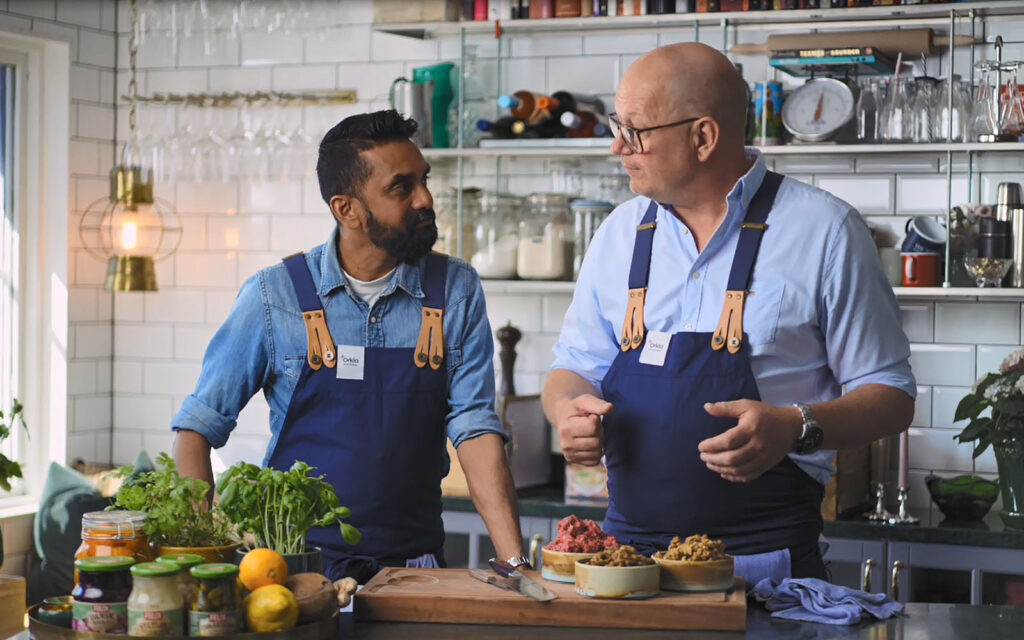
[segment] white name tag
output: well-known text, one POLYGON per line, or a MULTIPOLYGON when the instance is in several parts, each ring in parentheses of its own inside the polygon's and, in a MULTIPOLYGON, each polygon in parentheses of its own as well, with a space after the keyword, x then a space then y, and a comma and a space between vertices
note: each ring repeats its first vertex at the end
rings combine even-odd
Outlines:
POLYGON ((362 380, 364 376, 364 347, 360 346, 355 346, 339 345, 337 348, 337 356, 336 375, 337 379, 362 380))
POLYGON ((647 335, 644 347, 641 352, 639 359, 640 363, 656 366, 663 366, 669 346, 671 338, 671 334, 666 332, 650 331, 647 335))

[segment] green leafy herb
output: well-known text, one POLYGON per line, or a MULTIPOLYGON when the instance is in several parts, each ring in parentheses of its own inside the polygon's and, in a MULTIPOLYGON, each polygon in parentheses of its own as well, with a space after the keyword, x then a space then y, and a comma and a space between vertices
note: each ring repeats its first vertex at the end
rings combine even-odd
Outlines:
POLYGON ((350 544, 357 544, 362 536, 356 528, 341 520, 352 515, 348 508, 341 506, 333 487, 320 476, 309 476, 314 469, 304 462, 298 461, 286 472, 241 462, 235 464, 222 475, 217 484, 221 508, 238 527, 240 531, 253 534, 259 546, 269 548, 283 554, 297 554, 305 551, 305 537, 310 528, 337 524, 345 541, 350 544))
POLYGON ((127 479, 116 494, 114 504, 110 509, 138 510, 147 513, 145 529, 149 541, 154 545, 199 547, 231 544, 235 542, 230 521, 216 504, 210 510, 205 507, 209 484, 199 479, 181 476, 177 471, 174 461, 167 453, 161 453, 157 459, 157 470, 135 474, 131 465, 118 468, 116 475, 127 479))
MULTIPOLYGON (((5 416, 4 412, 0 409, 0 443, 12 435, 19 423, 27 434, 27 427, 23 418, 23 407, 17 399, 13 399, 11 411, 5 416)), ((23 478, 21 464, 10 459, 0 452, 0 490, 11 491, 11 478, 23 478)))

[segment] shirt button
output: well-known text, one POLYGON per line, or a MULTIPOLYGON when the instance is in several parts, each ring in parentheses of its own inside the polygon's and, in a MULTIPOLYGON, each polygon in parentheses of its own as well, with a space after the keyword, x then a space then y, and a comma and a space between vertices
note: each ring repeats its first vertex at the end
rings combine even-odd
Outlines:
POLYGON ((375 323, 377 322, 377 318, 375 317, 371 317, 370 319, 370 323, 375 323))
POLYGON ((694 272, 692 278, 693 276, 693 280, 699 280, 700 276, 699 272, 694 272))
POLYGON ((684 227, 682 230, 682 234, 685 235, 687 235, 689 230, 684 227))
POLYGON ((693 329, 693 327, 691 323, 687 323, 684 327, 688 331, 693 329))

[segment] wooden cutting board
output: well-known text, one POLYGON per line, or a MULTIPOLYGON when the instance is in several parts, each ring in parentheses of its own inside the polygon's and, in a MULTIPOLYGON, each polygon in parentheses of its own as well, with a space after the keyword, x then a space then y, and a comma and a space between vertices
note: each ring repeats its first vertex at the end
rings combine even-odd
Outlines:
POLYGON ((356 619, 384 621, 613 628, 681 630, 744 630, 746 626, 746 599, 741 579, 731 592, 693 593, 662 591, 658 596, 643 600, 594 599, 575 594, 573 584, 543 580, 538 572, 528 570, 527 575, 559 596, 549 603, 539 603, 519 594, 476 580, 464 569, 423 569, 389 568, 381 571, 356 594, 353 607, 356 619))

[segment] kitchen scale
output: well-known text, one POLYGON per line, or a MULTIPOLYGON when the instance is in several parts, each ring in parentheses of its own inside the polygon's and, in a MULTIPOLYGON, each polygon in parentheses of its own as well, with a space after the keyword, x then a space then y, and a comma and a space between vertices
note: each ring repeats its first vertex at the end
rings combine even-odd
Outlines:
POLYGON ((855 112, 857 86, 847 78, 841 80, 830 77, 812 77, 805 84, 791 92, 783 104, 781 116, 784 127, 793 137, 795 142, 810 143, 830 142, 855 142, 856 132, 856 123, 855 112))

